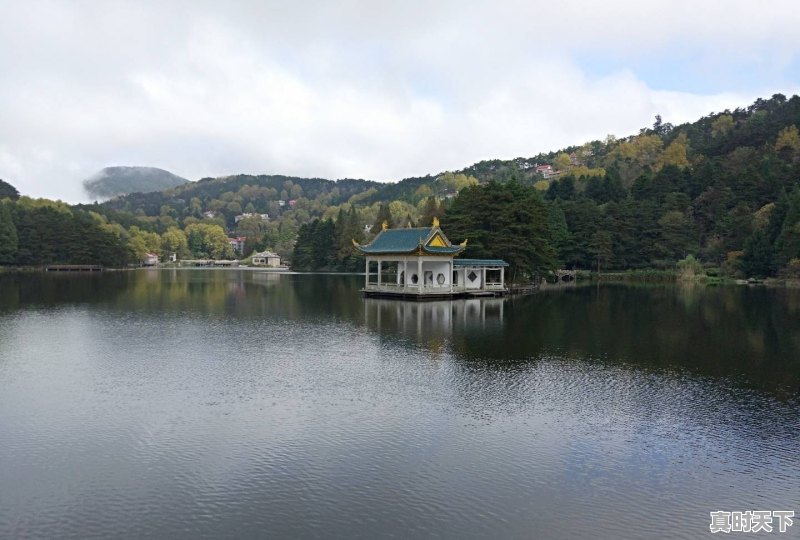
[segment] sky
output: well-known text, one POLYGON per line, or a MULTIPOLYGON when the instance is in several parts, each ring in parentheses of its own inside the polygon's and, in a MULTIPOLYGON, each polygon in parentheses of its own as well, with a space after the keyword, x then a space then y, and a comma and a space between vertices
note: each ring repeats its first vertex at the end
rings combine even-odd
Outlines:
POLYGON ((612 135, 625 137, 652 123, 657 113, 673 125, 752 103, 757 97, 800 94, 800 11, 793 0, 757 3, 750 0, 584 1, 427 0, 247 1, 192 0, 82 1, 0 0, 0 176, 26 195, 80 202, 87 200, 80 182, 106 166, 124 165, 157 166, 189 179, 244 173, 389 181, 459 169, 485 159, 525 157, 612 135))

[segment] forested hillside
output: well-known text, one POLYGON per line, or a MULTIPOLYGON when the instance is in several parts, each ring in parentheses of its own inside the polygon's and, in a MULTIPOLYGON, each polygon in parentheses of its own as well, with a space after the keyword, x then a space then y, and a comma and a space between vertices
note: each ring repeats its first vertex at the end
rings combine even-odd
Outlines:
POLYGON ((149 192, 169 189, 187 183, 187 180, 162 169, 151 167, 138 167, 117 166, 105 168, 83 182, 84 191, 93 199, 105 199, 119 195, 137 192, 149 192))
MULTIPOLYGON (((547 241, 556 253, 556 265, 572 268, 630 269, 635 268, 674 268, 677 262, 691 254, 713 270, 732 276, 796 275, 800 267, 800 138, 797 127, 800 122, 800 98, 777 95, 768 100, 758 100, 749 107, 710 115, 692 123, 674 126, 657 119, 653 126, 625 139, 608 138, 533 158, 482 162, 461 171, 482 182, 517 183, 537 188, 548 203, 536 211, 547 214, 547 241)), ((486 193, 470 192, 472 217, 464 222, 464 203, 443 200, 444 227, 455 220, 455 230, 467 237, 478 238, 497 230, 498 206, 490 194, 496 187, 486 187, 486 193)), ((476 256, 500 255, 505 249, 496 244, 469 250, 476 256)), ((417 179, 385 188, 408 198, 411 190, 401 191, 403 185, 417 179)), ((527 240, 522 232, 513 239, 523 245, 527 240)), ((512 224, 504 223, 512 237, 512 224)), ((519 220, 531 220, 529 214, 519 220)))
MULTIPOLYGON (((691 123, 674 126, 657 117, 654 124, 629 137, 599 140, 534 157, 480 162, 459 171, 386 183, 349 179, 335 181, 281 176, 238 176, 204 179, 159 192, 130 194, 98 205, 82 205, 69 210, 76 215, 87 215, 127 247, 133 262, 145 251, 175 251, 182 255, 231 256, 222 239, 230 235, 247 237, 245 252, 267 248, 294 262, 294 268, 312 270, 356 269, 359 264, 352 254, 351 240, 368 241, 386 220, 391 225, 428 224, 434 215, 442 219, 442 225, 468 238, 495 238, 492 242, 473 243, 469 251, 483 255, 510 256, 502 245, 535 246, 536 255, 518 258, 521 271, 540 273, 552 267, 620 269, 643 268, 674 268, 677 262, 692 254, 707 268, 732 276, 796 275, 800 270, 800 98, 777 95, 744 108, 712 114, 691 123), (541 223, 543 218, 547 228, 529 228, 530 222, 541 223), (508 235, 498 244, 497 233, 508 235), (502 213, 505 221, 493 219, 502 213), (510 196, 513 203, 501 203, 510 196)), ((25 211, 15 207, 31 205, 32 201, 6 202, 17 228, 25 211)), ((19 263, 21 246, 12 260, 19 263)))

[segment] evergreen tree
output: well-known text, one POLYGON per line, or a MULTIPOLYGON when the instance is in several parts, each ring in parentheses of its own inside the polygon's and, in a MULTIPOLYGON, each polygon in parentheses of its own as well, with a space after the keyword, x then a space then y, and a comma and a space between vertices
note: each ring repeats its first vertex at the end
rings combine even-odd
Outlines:
POLYGON ((775 248, 777 255, 777 263, 782 266, 791 260, 800 257, 800 185, 798 185, 782 203, 782 208, 780 213, 783 214, 780 232, 775 243, 775 248))
POLYGON ((598 274, 601 270, 601 264, 604 264, 613 258, 613 241, 610 233, 606 230, 598 230, 593 234, 589 248, 590 253, 593 255, 596 261, 598 274))
POLYGON ((572 249, 573 240, 568 228, 565 215, 558 203, 549 204, 548 211, 548 227, 550 240, 556 255, 556 257, 560 264, 564 263, 566 254, 572 249))
POLYGON ((510 281, 533 279, 557 267, 556 255, 549 240, 548 211, 538 192, 533 188, 512 180, 505 183, 491 182, 485 185, 465 188, 447 210, 443 222, 443 228, 451 239, 467 238, 468 244, 465 253, 467 257, 484 258, 500 258, 509 263, 510 281))
POLYGON ((419 222, 421 226, 430 226, 434 218, 441 219, 444 213, 444 209, 437 198, 433 196, 429 196, 426 200, 422 210, 419 222))
POLYGON ((383 203, 380 207, 378 212, 377 217, 372 227, 370 232, 374 235, 379 233, 383 228, 383 224, 386 223, 389 228, 393 228, 393 224, 392 215, 388 203, 383 203))
POLYGON ((312 241, 313 257, 312 270, 330 270, 335 268, 337 251, 336 247, 335 228, 334 222, 330 219, 322 221, 317 221, 316 230, 312 241))
POLYGON ((316 220, 308 224, 304 224, 299 228, 296 241, 293 252, 291 261, 293 269, 300 271, 309 271, 313 270, 314 263, 313 248, 313 241, 318 221, 316 220))
POLYGON ((7 198, 11 199, 13 201, 19 200, 19 191, 10 184, 0 179, 0 200, 7 198))
POLYGON ((761 230, 756 230, 746 241, 744 247, 744 253, 741 259, 741 268, 745 275, 749 277, 763 278, 774 274, 775 271, 773 259, 773 252, 772 247, 769 243, 766 234, 761 230))
POLYGON ((11 203, 4 201, 0 201, 0 264, 13 264, 19 246, 17 230, 11 215, 10 208, 11 203))

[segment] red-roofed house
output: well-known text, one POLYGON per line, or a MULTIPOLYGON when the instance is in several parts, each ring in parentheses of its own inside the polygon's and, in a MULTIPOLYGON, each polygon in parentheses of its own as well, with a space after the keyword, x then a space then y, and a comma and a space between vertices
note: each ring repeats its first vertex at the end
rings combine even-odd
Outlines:
POLYGON ((237 237, 233 238, 228 238, 228 241, 235 253, 240 255, 243 253, 246 240, 246 237, 237 237))

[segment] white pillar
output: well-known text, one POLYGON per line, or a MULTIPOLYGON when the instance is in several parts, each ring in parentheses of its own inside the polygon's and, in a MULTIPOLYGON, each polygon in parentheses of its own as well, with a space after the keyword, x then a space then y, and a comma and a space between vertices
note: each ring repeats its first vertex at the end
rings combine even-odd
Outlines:
POLYGON ((504 267, 500 267, 500 280, 501 288, 504 288, 504 267))
POLYGON ((451 257, 449 260, 449 272, 447 277, 448 277, 450 287, 449 288, 450 293, 452 294, 453 290, 453 260, 451 257))
POLYGON ((378 288, 380 288, 382 279, 381 272, 382 274, 382 260, 378 258, 378 276, 377 280, 378 288))
POLYGON ((406 291, 409 279, 408 270, 408 262, 407 257, 404 257, 404 272, 403 287, 404 291, 406 291))
POLYGON ((486 268, 482 266, 481 273, 481 287, 482 291, 487 289, 486 280, 486 268))
POLYGON ((367 256, 365 260, 365 289, 367 289, 369 284, 369 272, 370 258, 367 256))
POLYGON ((417 274, 418 278, 418 282, 419 292, 422 293, 424 281, 424 276, 422 270, 422 259, 423 258, 419 257, 417 267, 418 265, 418 270, 417 274))

